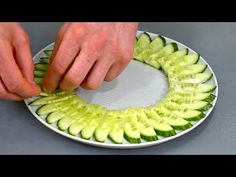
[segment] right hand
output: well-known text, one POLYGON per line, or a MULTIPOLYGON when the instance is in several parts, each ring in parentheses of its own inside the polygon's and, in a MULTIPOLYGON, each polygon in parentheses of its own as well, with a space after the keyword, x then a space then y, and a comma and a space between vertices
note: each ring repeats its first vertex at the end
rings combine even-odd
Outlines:
POLYGON ((40 93, 40 88, 35 84, 33 70, 34 72, 34 65, 32 59, 29 41, 29 38, 27 34, 20 25, 19 23, 0 23, 0 99, 15 100, 21 100, 25 98, 31 97, 40 93))

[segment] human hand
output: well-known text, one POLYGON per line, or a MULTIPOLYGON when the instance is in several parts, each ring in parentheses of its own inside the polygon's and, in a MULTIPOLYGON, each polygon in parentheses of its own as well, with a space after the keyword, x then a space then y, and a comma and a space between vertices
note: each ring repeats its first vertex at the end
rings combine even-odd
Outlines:
POLYGON ((18 23, 0 23, 0 99, 19 100, 30 97, 36 95, 40 93, 40 89, 34 82, 34 78, 33 73, 34 67, 31 54, 28 35, 18 23))
POLYGON ((90 89, 95 89, 100 87, 103 81, 110 81, 117 77, 124 69, 128 64, 132 58, 136 34, 138 23, 116 23, 65 23, 58 32, 52 56, 52 60, 48 72, 43 81, 44 91, 50 92, 54 91, 58 86, 65 91, 71 91, 81 85, 82 87, 90 89))

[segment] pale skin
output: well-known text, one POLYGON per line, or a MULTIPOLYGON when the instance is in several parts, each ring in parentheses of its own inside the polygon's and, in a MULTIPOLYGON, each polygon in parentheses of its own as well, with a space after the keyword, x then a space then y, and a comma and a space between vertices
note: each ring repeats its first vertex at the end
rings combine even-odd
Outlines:
MULTIPOLYGON (((43 89, 47 92, 52 92, 58 87, 65 91, 71 91, 81 86, 87 89, 96 89, 100 87, 104 81, 112 81, 124 70, 132 58, 135 41, 135 39, 138 23, 113 23, 93 23, 65 23, 59 30, 56 37, 56 40, 51 63, 48 72, 43 81, 43 89)), ((16 100, 20 100, 40 94, 40 88, 34 83, 33 76, 34 67, 30 50, 30 44, 28 35, 18 23, 0 23, 0 99, 16 100)))

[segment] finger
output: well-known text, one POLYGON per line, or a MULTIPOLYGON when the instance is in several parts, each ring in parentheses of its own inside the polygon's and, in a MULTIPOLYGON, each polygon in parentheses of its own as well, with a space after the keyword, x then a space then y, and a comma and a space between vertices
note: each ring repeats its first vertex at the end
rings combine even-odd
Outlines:
POLYGON ((0 97, 3 99, 12 100, 19 101, 24 99, 19 96, 15 94, 11 93, 9 93, 4 85, 4 84, 1 79, 0 77, 0 97))
POLYGON ((79 51, 80 47, 78 40, 73 40, 73 38, 65 37, 61 42, 56 54, 55 55, 46 75, 43 81, 43 87, 46 92, 51 92, 55 90, 58 86, 61 79, 73 62, 79 51))
POLYGON ((75 88, 79 86, 86 76, 98 57, 98 53, 94 53, 91 51, 87 49, 83 49, 76 58, 73 64, 69 70, 64 77, 60 84, 60 88, 65 91, 71 91, 75 88))
POLYGON ((50 61, 51 64, 53 60, 53 59, 55 56, 62 41, 63 37, 64 34, 68 26, 67 22, 66 24, 63 25, 58 32, 56 38, 55 43, 52 54, 50 61))
POLYGON ((34 70, 34 66, 32 58, 31 51, 29 43, 26 39, 22 39, 24 40, 19 40, 19 42, 15 43, 14 48, 14 57, 18 66, 22 73, 24 78, 28 81, 33 84, 35 84, 34 80, 34 76, 33 72, 34 70))
POLYGON ((116 62, 118 63, 114 63, 109 70, 106 75, 104 80, 107 81, 111 81, 115 79, 126 67, 128 64, 129 63, 121 62, 116 62))
POLYGON ((0 75, 4 84, 9 92, 17 94, 24 98, 26 97, 30 97, 34 95, 36 95, 40 93, 40 88, 37 86, 28 82, 23 76, 18 66, 17 65, 13 56, 13 52, 11 47, 10 44, 1 42, 3 43, 0 43, 0 66, 4 66, 0 68, 0 75))
POLYGON ((92 68, 89 72, 88 74, 81 84, 82 87, 86 89, 96 89, 100 87, 101 86, 108 71, 112 65, 113 61, 110 57, 104 57, 106 58, 102 58, 98 59, 92 68))

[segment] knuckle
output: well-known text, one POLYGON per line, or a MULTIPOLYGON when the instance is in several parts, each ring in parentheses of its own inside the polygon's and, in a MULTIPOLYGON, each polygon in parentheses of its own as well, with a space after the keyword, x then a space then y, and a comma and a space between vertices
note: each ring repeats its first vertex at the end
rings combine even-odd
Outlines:
POLYGON ((17 38, 15 38, 15 45, 20 46, 24 46, 29 45, 30 42, 28 41, 30 41, 29 38, 28 34, 24 32, 21 32, 21 35, 17 35, 17 38))
POLYGON ((81 25, 75 24, 71 24, 69 27, 67 33, 66 31, 66 36, 70 38, 72 37, 73 38, 79 38, 83 36, 84 36, 85 32, 85 29, 81 27, 79 26, 81 25))
POLYGON ((89 81, 91 82, 87 82, 86 85, 89 89, 94 89, 92 90, 98 89, 101 85, 101 83, 99 82, 95 82, 89 81))
POLYGON ((75 77, 74 75, 68 74, 65 78, 65 82, 68 83, 73 86, 78 86, 80 83, 81 82, 79 78, 75 77))

